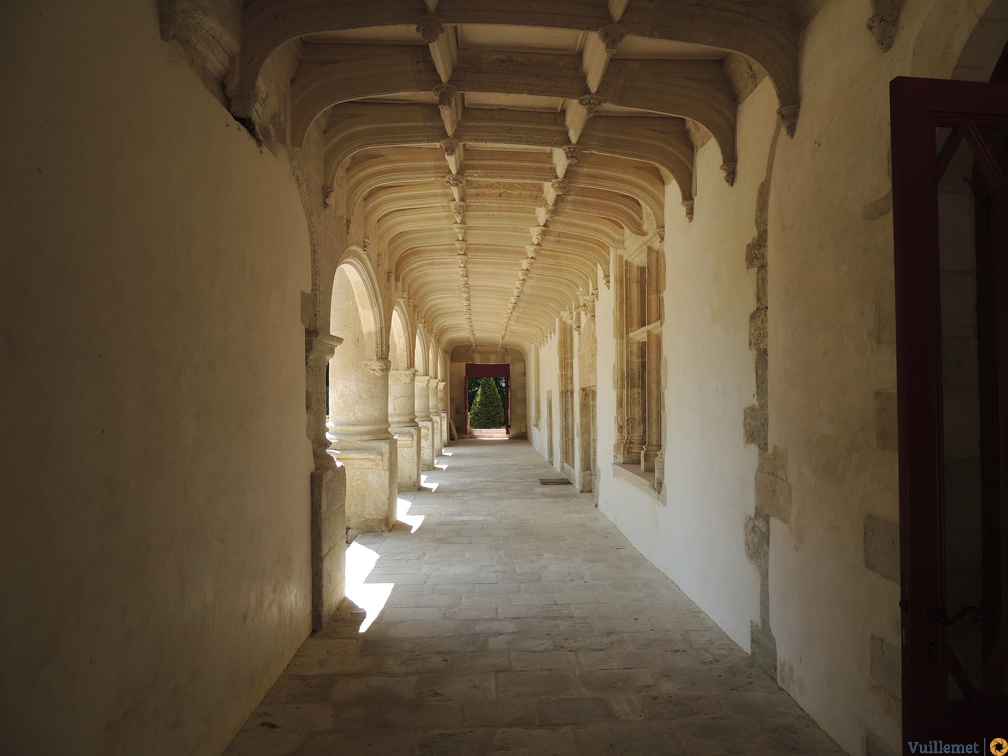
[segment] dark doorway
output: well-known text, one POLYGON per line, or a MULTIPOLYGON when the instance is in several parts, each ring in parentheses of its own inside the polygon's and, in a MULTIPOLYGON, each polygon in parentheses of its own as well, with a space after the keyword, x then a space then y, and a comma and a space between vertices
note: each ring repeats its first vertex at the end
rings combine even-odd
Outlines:
POLYGON ((891 85, 899 420, 904 742, 992 738, 1008 719, 1008 666, 1006 544, 1008 540, 1008 252, 1008 85, 900 78, 891 85))

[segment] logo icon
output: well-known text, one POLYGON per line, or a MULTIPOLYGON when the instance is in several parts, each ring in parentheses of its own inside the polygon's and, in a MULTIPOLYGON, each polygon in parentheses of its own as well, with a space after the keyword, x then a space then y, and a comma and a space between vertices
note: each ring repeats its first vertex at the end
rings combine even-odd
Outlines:
POLYGON ((1005 756, 1008 752, 1008 742, 1002 738, 995 738, 990 742, 989 747, 990 752, 995 756, 1005 756))

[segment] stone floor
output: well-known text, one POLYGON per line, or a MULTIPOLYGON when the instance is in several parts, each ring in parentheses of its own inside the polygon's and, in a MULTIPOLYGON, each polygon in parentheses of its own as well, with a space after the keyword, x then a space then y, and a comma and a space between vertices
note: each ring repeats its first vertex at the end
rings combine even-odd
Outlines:
POLYGON ((387 602, 364 632, 349 620, 307 640, 229 747, 227 754, 601 754, 842 753, 833 741, 670 581, 644 559, 594 506, 591 494, 577 494, 571 486, 545 486, 538 479, 557 475, 526 442, 461 441, 438 460, 442 469, 426 475, 426 491, 400 496, 404 519, 391 533, 362 535, 349 550, 351 565, 375 563, 364 584, 347 586, 362 604, 387 602))

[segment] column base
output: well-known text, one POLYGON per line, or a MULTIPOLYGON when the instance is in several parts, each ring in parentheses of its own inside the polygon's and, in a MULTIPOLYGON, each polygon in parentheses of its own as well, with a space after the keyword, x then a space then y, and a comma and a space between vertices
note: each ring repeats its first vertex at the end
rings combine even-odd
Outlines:
POLYGON ((346 484, 345 467, 333 464, 331 459, 317 460, 318 467, 311 473, 311 561, 312 583, 312 629, 316 632, 322 629, 334 618, 345 595, 345 556, 346 550, 345 505, 346 484))
POLYGON ((433 422, 429 419, 418 419, 417 423, 420 429, 420 459, 421 469, 425 471, 430 471, 434 469, 434 458, 432 438, 433 430, 433 422))
POLYGON ((366 439, 358 438, 332 441, 330 452, 346 469, 346 526, 349 534, 364 532, 387 530, 396 523, 397 487, 397 446, 394 438, 389 433, 386 438, 366 439))
POLYGON ((441 418, 440 414, 432 413, 432 452, 433 456, 432 463, 432 468, 437 456, 438 456, 442 453, 441 432, 441 418))
POLYGON ((398 461, 397 479, 399 491, 417 491, 420 487, 420 473, 421 431, 418 424, 413 423, 408 425, 392 426, 390 430, 394 435, 397 443, 398 461))

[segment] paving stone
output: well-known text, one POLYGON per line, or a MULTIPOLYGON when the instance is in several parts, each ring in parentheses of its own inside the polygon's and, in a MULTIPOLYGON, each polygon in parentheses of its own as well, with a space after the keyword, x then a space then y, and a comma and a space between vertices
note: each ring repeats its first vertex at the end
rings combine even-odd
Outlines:
POLYGON ((245 727, 233 740, 225 752, 225 756, 285 756, 296 753, 307 738, 306 733, 278 731, 265 728, 251 728, 245 727))
POLYGON ((763 733, 752 721, 734 717, 725 716, 714 718, 690 719, 675 720, 673 726, 683 744, 694 752, 715 753, 742 753, 763 750, 768 745, 763 738, 763 733))
POLYGON ((576 729, 575 734, 582 756, 637 754, 648 754, 648 756, 670 756, 682 754, 694 755, 707 752, 688 749, 681 744, 670 723, 654 722, 638 722, 614 721, 616 722, 597 723, 576 729))
POLYGON ((492 745, 494 754, 525 754, 529 756, 578 756, 579 751, 576 739, 572 731, 568 729, 557 730, 540 728, 527 729, 513 728, 505 728, 496 731, 492 745))
POLYGON ((548 671, 521 671, 519 672, 503 672, 499 674, 498 685, 498 694, 503 697, 557 696, 571 694, 577 690, 577 686, 574 676, 568 672, 548 671))
POLYGON ((576 653, 570 652, 549 651, 543 652, 516 652, 511 653, 512 668, 517 671, 522 670, 576 670, 579 666, 576 653))
POLYGON ((474 673, 470 672, 462 673, 454 672, 422 676, 419 686, 420 694, 426 699, 466 700, 490 698, 495 697, 495 685, 494 672, 474 673))
POLYGON ((427 473, 427 489, 410 495, 410 514, 425 517, 419 529, 361 534, 356 541, 379 555, 366 583, 395 583, 386 605, 363 634, 358 621, 338 620, 305 642, 226 751, 235 756, 353 753, 400 754, 596 754, 841 753, 837 747, 768 676, 670 581, 637 553, 595 506, 590 494, 543 495, 537 481, 552 471, 527 445, 464 442, 452 448, 447 469, 427 473))
POLYGON ((414 753, 415 732, 406 730, 381 730, 372 728, 361 730, 332 732, 312 736, 297 752, 298 756, 329 756, 346 753, 381 755, 414 753))
POLYGON ((609 693, 638 693, 652 688, 655 684, 655 680, 647 670, 641 669, 620 669, 616 670, 605 670, 583 671, 579 674, 579 680, 582 687, 586 692, 609 693))
POLYGON ((590 723, 612 719, 613 715, 606 701, 601 698, 570 697, 572 698, 542 698, 536 701, 535 708, 537 723, 544 725, 561 725, 590 723))
POLYGON ((463 716, 465 725, 470 726, 504 726, 533 725, 536 721, 533 699, 495 699, 488 701, 469 701, 464 704, 463 716))

